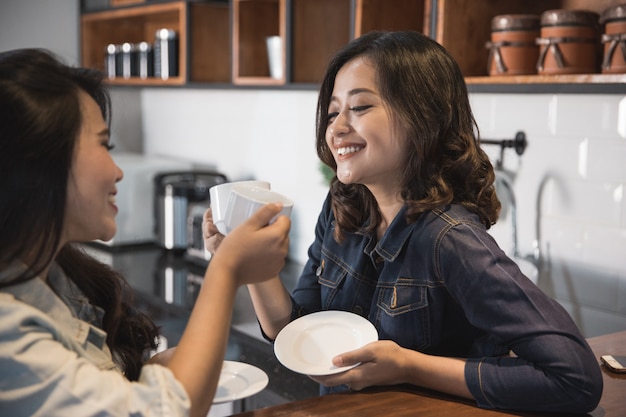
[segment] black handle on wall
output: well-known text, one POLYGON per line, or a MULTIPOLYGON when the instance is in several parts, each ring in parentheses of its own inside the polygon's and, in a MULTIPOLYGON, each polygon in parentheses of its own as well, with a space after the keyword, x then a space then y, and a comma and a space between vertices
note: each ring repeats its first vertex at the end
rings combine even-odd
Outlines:
POLYGON ((518 131, 513 139, 501 139, 497 140, 491 139, 480 139, 480 144, 491 145, 500 145, 500 157, 496 164, 496 168, 501 168, 503 163, 504 153, 505 148, 514 148, 517 154, 521 156, 524 153, 527 146, 527 141, 525 133, 522 131, 518 131))

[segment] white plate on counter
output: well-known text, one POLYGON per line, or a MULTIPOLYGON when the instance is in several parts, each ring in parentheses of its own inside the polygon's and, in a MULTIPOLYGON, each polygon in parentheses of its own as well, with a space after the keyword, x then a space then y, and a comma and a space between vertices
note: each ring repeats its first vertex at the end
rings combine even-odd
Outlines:
POLYGON ((363 317, 350 312, 329 310, 310 314, 299 318, 285 326, 278 335, 274 344, 274 351, 277 358, 283 365, 292 371, 307 375, 328 375, 343 372, 354 367, 359 364, 343 367, 337 367, 332 364, 332 358, 339 354, 359 348, 371 342, 378 340, 378 334, 373 324, 363 317))
POLYGON ((222 367, 220 377, 213 404, 217 404, 229 402, 245 398, 253 395, 261 391, 267 386, 269 379, 266 373, 262 370, 254 366, 245 363, 232 361, 224 361, 222 367))

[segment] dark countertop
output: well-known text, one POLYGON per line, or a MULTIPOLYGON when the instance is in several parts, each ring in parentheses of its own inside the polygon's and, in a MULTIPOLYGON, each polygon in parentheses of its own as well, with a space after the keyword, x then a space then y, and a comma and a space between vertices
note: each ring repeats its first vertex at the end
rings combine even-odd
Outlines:
MULTIPOLYGON (((85 246, 86 251, 123 274, 134 290, 135 304, 141 309, 147 312, 154 322, 160 326, 162 335, 166 338, 169 347, 175 346, 180 339, 203 279, 206 262, 200 261, 192 261, 183 254, 178 254, 150 245, 123 247, 109 247, 94 243, 85 246)), ((225 359, 235 361, 248 363, 262 369, 269 377, 269 384, 262 392, 246 399, 240 403, 235 411, 245 411, 317 396, 319 392, 319 385, 305 376, 292 372, 279 363, 273 352, 273 346, 262 337, 246 287, 241 287, 237 293, 233 312, 232 323, 225 359)), ((288 260, 280 276, 289 291, 293 288, 303 266, 288 260)))

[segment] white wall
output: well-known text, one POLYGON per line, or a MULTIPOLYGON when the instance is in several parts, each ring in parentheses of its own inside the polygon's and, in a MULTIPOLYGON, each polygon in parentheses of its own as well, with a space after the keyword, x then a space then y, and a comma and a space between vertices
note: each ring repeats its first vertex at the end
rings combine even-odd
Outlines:
MULTIPOLYGON (((626 182, 626 97, 622 95, 514 95, 472 94, 472 105, 484 137, 512 137, 518 129, 526 132, 529 144, 525 153, 519 158, 511 149, 504 155, 505 168, 512 176, 517 197, 520 251, 524 256, 533 253, 533 242, 538 241, 541 258, 539 285, 565 305, 587 335, 595 335, 626 328, 626 202, 623 195, 626 182)), ((504 248, 510 248, 510 217, 505 211, 502 224, 494 227, 493 233, 504 248)))
POLYGON ((18 48, 34 47, 47 48, 64 58, 68 64, 77 64, 79 60, 79 0, 0 0, 0 51, 18 48))

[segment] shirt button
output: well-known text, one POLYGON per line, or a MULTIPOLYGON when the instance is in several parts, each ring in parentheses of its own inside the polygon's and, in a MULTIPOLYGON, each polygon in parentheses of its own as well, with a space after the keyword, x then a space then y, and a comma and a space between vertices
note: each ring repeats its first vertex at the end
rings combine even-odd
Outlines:
POLYGON ((325 262, 324 258, 321 262, 321 263, 316 270, 316 276, 319 277, 322 275, 324 268, 325 262))
POLYGON ((353 310, 354 313, 359 315, 363 315, 364 311, 362 307, 358 305, 354 307, 353 310))

